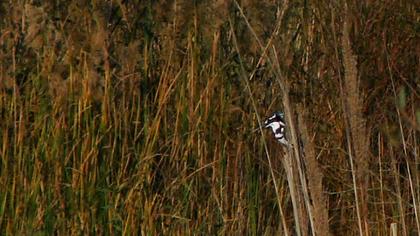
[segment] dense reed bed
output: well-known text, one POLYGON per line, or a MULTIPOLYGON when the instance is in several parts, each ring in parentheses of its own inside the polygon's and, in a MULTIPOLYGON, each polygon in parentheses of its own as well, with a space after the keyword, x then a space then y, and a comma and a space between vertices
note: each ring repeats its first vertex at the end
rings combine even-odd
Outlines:
POLYGON ((339 3, 324 1, 72 1, 18 1, 0 1, 0 187, 0 235, 350 235, 416 235, 420 232, 419 143, 420 120, 419 95, 419 22, 417 1, 346 1, 339 3), (259 128, 262 120, 278 109, 286 112, 287 136, 293 145, 289 149, 276 142, 270 133, 259 128))

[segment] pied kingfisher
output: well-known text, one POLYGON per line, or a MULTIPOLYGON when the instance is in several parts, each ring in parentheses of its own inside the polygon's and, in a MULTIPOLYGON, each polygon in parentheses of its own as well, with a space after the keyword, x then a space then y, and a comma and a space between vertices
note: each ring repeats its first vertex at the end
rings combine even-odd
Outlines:
POLYGON ((264 121, 264 127, 267 128, 271 128, 277 141, 285 145, 286 146, 290 146, 290 145, 286 138, 285 133, 285 126, 286 128, 285 121, 285 117, 283 112, 275 112, 273 115, 264 121))

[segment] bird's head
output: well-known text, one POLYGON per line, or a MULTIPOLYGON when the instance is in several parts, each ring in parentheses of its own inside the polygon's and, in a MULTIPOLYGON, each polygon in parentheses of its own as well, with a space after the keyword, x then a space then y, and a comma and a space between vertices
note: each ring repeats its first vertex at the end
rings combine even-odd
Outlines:
POLYGON ((264 127, 267 128, 277 128, 281 122, 282 125, 283 123, 284 125, 284 113, 282 112, 275 112, 271 117, 267 118, 264 122, 264 127))

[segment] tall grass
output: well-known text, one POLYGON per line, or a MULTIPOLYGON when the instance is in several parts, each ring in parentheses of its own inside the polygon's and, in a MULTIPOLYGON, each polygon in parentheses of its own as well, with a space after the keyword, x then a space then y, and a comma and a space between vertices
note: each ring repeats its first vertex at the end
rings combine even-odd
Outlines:
POLYGON ((417 32, 418 25, 413 2, 347 2, 346 7, 322 1, 214 1, 110 1, 32 2, 20 0, 0 3, 0 143, 0 235, 72 234, 127 235, 355 235, 413 235, 419 233, 419 104, 417 32), (291 149, 281 146, 261 128, 262 120, 276 110, 285 110, 291 149))

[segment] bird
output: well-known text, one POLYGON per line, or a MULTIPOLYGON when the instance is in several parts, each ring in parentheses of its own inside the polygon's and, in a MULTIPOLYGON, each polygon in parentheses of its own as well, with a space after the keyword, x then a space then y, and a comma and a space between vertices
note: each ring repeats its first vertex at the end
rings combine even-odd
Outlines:
POLYGON ((289 147, 290 145, 286 137, 285 129, 286 127, 285 118, 285 114, 282 112, 274 112, 271 116, 264 121, 264 128, 271 128, 277 141, 284 145, 289 147))

